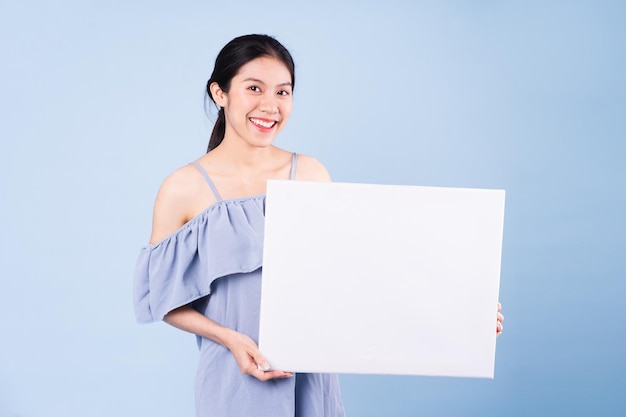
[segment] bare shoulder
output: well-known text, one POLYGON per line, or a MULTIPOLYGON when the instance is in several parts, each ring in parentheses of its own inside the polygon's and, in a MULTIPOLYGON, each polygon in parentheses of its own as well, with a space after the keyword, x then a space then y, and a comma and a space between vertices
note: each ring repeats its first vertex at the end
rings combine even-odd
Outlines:
POLYGON ((195 208, 199 187, 202 186, 202 178, 196 168, 189 165, 180 168, 166 178, 161 185, 158 191, 154 207, 152 231, 150 242, 154 244, 168 236, 179 228, 184 224, 192 217, 195 208))
POLYGON ((296 179, 306 181, 314 181, 327 182, 331 181, 330 174, 324 165, 314 158, 308 155, 298 154, 297 159, 296 179))
POLYGON ((156 200, 156 204, 163 205, 180 204, 192 196, 195 180, 197 180, 197 174, 194 172, 195 168, 189 165, 186 165, 178 169, 166 178, 161 185, 158 192, 156 200))

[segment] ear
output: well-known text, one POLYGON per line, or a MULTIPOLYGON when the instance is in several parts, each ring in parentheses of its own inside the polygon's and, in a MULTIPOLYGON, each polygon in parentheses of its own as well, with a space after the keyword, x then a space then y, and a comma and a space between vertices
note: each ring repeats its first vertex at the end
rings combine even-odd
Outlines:
POLYGON ((221 88, 217 82, 212 82, 209 87, 211 94, 212 97, 216 104, 221 107, 225 107, 227 103, 227 93, 223 90, 221 88))

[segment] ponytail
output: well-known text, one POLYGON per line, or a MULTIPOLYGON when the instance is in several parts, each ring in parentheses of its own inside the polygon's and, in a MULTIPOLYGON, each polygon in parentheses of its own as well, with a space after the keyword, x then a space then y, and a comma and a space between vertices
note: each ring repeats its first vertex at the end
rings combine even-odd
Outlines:
POLYGON ((223 139, 225 134, 225 116, 224 109, 225 108, 221 107, 218 113, 218 117, 216 121, 212 132, 210 138, 208 146, 207 153, 219 146, 223 139))

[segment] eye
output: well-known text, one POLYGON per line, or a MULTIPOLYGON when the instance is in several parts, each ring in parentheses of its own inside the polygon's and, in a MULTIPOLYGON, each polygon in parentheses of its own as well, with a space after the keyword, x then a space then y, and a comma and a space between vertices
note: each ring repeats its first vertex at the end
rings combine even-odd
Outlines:
POLYGON ((259 92, 261 91, 259 87, 257 86, 252 86, 248 87, 248 89, 254 92, 259 92))
POLYGON ((281 90, 277 92, 278 95, 285 96, 289 96, 290 94, 290 92, 286 90, 281 90))

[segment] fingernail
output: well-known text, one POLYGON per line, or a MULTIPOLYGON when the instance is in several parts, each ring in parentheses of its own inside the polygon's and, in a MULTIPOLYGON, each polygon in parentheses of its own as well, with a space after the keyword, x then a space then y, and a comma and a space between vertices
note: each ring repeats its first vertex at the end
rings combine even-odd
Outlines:
POLYGON ((270 367, 268 363, 267 362, 263 362, 265 363, 259 364, 257 365, 258 369, 263 371, 267 371, 270 370, 270 367))

